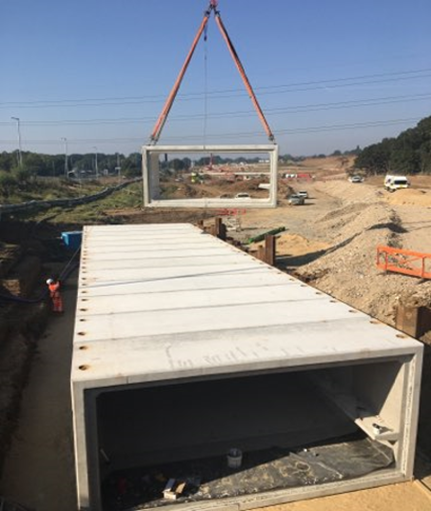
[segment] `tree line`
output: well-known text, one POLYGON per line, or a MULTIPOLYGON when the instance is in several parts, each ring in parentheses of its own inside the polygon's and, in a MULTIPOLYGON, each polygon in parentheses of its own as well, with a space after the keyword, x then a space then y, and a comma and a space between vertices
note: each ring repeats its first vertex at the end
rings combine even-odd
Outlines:
MULTIPOLYGON (((0 154, 0 172, 13 173, 19 171, 26 172, 32 175, 55 177, 64 177, 66 172, 65 155, 51 155, 25 151, 21 153, 22 161, 22 166, 19 162, 19 155, 18 151, 8 152, 5 151, 0 154)), ((110 174, 117 174, 119 166, 122 175, 129 177, 141 175, 141 153, 133 153, 127 156, 118 153, 112 154, 97 153, 97 168, 101 174, 105 169, 110 174)), ((96 168, 96 157, 95 153, 79 154, 70 154, 67 159, 67 171, 78 173, 82 171, 95 172, 96 168)))
POLYGON ((407 174, 423 173, 431 174, 431 115, 421 120, 416 127, 407 130, 403 132, 396 138, 385 138, 379 143, 373 144, 363 149, 357 157, 355 161, 355 168, 362 170, 366 175, 390 173, 407 174))
MULTIPOLYGON (((397 138, 385 138, 380 142, 361 149, 357 147, 354 151, 333 151, 332 156, 356 154, 355 168, 362 170, 366 174, 384 174, 390 172, 404 174, 424 173, 431 174, 431 115, 421 120, 416 126, 401 133, 397 138)), ((0 154, 0 177, 7 180, 15 177, 19 180, 24 180, 31 176, 39 176, 62 177, 66 175, 65 154, 52 155, 30 152, 22 152, 22 165, 20 165, 18 151, 7 152, 3 150, 0 154)), ((97 153, 97 168, 101 175, 105 170, 110 174, 118 174, 120 169, 121 174, 128 177, 141 175, 142 155, 136 152, 127 156, 119 153, 111 154, 97 153)), ((76 153, 68 156, 67 171, 77 174, 84 172, 94 173, 96 169, 96 153, 80 154, 76 153)), ((208 166, 211 161, 210 157, 205 157, 195 162, 187 158, 168 160, 161 161, 161 169, 167 171, 172 170, 176 171, 189 170, 194 163, 199 166, 208 166)), ((221 157, 215 155, 212 160, 212 164, 241 163, 256 163, 257 159, 239 157, 234 159, 221 157)), ((280 156, 280 161, 284 163, 299 162, 306 157, 297 157, 288 154, 280 156)), ((315 157, 326 157, 322 154, 315 157)))

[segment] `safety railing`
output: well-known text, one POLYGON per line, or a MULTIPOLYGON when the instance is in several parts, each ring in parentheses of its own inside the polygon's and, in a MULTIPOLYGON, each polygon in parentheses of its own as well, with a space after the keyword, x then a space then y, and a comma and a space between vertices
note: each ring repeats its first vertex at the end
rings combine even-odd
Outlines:
POLYGON ((424 253, 385 246, 377 246, 377 257, 376 264, 379 269, 417 277, 424 279, 431 279, 431 254, 424 253))

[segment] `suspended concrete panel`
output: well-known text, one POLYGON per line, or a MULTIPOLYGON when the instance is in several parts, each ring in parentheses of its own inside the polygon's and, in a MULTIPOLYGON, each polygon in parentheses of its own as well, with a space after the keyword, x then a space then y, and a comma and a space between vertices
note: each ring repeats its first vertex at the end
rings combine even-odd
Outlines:
POLYGON ((143 146, 142 151, 144 207, 193 208, 274 208, 277 204, 278 149, 276 144, 268 145, 212 145, 204 146, 200 145, 186 146, 143 146), (160 156, 177 153, 181 158, 187 155, 202 156, 225 154, 229 155, 235 154, 259 155, 264 154, 268 155, 269 170, 266 177, 269 182, 269 193, 267 198, 199 198, 165 199, 161 198, 161 191, 160 180, 161 176, 160 163, 160 156))
POLYGON ((422 354, 422 344, 397 331, 188 224, 165 225, 93 226, 84 228, 71 376, 72 384, 76 467, 79 509, 91 511, 185 506, 189 509, 247 509, 403 481, 412 477, 416 437, 422 354), (185 492, 175 501, 165 500, 163 491, 169 479, 185 480, 185 492), (242 461, 235 469, 226 464, 226 454, 234 449, 242 453, 242 461))

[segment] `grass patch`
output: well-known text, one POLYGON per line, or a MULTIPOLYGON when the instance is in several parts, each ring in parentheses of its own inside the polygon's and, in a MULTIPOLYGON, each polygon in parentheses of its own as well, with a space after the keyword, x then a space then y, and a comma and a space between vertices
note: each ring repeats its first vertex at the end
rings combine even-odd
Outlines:
POLYGON ((50 223, 55 224, 64 224, 68 223, 77 224, 89 224, 108 223, 112 222, 109 212, 118 209, 138 209, 142 207, 142 183, 135 183, 117 192, 115 192, 103 199, 87 204, 69 208, 63 208, 57 207, 42 211, 32 215, 33 220, 40 221, 49 219, 50 223))
POLYGON ((36 201, 66 198, 76 198, 97 193, 110 184, 102 181, 86 181, 81 184, 74 181, 55 178, 49 178, 31 177, 27 181, 19 182, 14 176, 7 173, 1 172, 0 187, 0 204, 18 204, 34 200, 36 201), (7 182, 4 185, 3 181, 7 182))

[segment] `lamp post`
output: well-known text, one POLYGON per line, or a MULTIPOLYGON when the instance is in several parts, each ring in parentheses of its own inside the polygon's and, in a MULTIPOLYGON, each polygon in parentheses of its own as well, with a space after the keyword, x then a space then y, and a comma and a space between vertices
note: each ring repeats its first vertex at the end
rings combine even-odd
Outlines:
POLYGON ((22 156, 21 137, 20 122, 20 118, 16 117, 11 117, 11 119, 17 121, 18 139, 18 165, 21 169, 22 165, 22 156))
POLYGON ((95 145, 93 148, 95 149, 95 165, 96 179, 98 179, 98 149, 95 145))
POLYGON ((68 141, 66 137, 62 137, 61 140, 63 140, 65 144, 65 178, 69 177, 68 176, 68 141))
POLYGON ((117 166, 115 168, 116 172, 117 170, 117 175, 120 181, 121 179, 121 172, 120 159, 120 155, 121 154, 117 153, 117 166))

